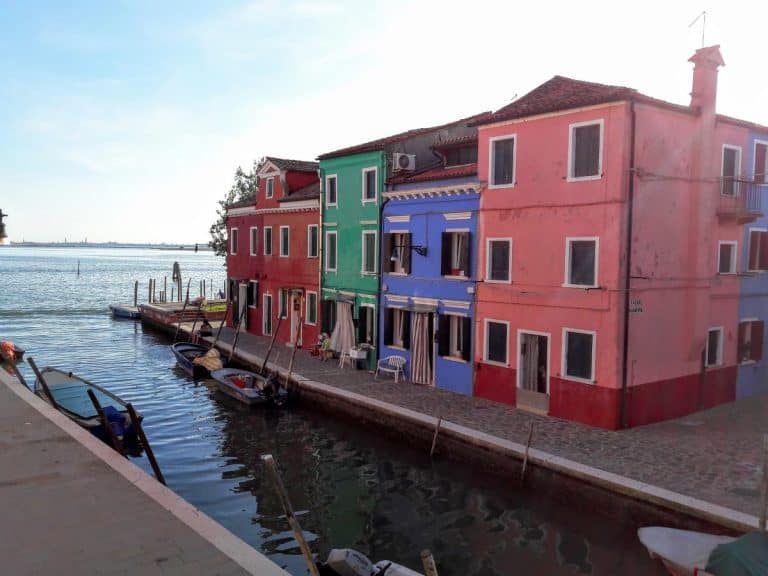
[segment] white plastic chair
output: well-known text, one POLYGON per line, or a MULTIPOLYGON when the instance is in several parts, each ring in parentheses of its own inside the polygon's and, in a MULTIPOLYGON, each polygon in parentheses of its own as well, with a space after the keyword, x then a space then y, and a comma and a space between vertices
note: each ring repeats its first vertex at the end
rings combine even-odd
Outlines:
POLYGON ((380 359, 377 363, 374 379, 376 379, 380 371, 393 374, 395 383, 399 382, 399 377, 401 374, 405 380, 404 367, 407 358, 401 356, 393 355, 380 359))
POLYGON ((339 356, 339 368, 343 368, 346 361, 350 359, 349 352, 349 350, 341 350, 339 356))

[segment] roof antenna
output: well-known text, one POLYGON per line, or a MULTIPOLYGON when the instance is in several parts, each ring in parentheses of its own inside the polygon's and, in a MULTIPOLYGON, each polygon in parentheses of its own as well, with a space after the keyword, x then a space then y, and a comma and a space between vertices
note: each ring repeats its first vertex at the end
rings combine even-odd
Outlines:
POLYGON ((701 47, 704 48, 705 44, 706 17, 706 11, 702 11, 688 26, 689 29, 695 25, 701 18, 702 22, 702 32, 701 47))

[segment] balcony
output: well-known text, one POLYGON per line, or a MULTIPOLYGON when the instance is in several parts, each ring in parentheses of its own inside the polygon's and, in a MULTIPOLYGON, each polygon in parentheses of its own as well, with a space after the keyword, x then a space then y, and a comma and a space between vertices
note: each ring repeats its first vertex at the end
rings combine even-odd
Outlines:
POLYGON ((768 191, 768 184, 740 178, 720 178, 719 183, 720 196, 717 212, 719 220, 724 223, 731 222, 738 224, 745 224, 753 222, 762 216, 762 197, 763 191, 768 191))

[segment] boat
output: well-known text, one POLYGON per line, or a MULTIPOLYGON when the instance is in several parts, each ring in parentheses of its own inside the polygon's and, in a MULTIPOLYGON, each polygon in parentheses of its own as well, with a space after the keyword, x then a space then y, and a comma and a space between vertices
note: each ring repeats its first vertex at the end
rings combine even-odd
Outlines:
POLYGON ((128 304, 110 304, 109 308, 112 313, 113 317, 119 318, 136 319, 141 319, 141 313, 138 307, 128 304))
POLYGON ((280 387, 276 374, 265 377, 251 371, 234 368, 222 368, 211 373, 211 377, 216 381, 220 391, 248 405, 266 404, 281 406, 287 401, 287 391, 280 387))
POLYGON ((638 529, 638 537, 653 558, 658 558, 672 576, 689 576, 709 574, 716 576, 754 576, 768 574, 768 534, 757 532, 751 532, 740 537, 736 537, 663 527, 646 527, 638 529))
POLYGON ((206 378, 210 376, 211 371, 222 368, 224 364, 217 349, 198 344, 181 342, 173 344, 171 348, 177 360, 178 365, 188 374, 194 378, 206 378))
POLYGON ((12 362, 16 362, 20 361, 26 351, 10 341, 0 341, 0 360, 12 362))
POLYGON ((355 550, 349 549, 331 549, 326 562, 316 562, 320 576, 423 576, 423 574, 391 561, 383 560, 373 563, 363 554, 355 550))
MULTIPOLYGON (((40 372, 60 411, 84 428, 101 438, 106 439, 107 435, 100 418, 88 394, 88 390, 92 390, 102 407, 116 436, 120 439, 132 439, 136 438, 136 432, 131 422, 126 403, 116 395, 103 388, 69 372, 50 367, 46 367, 40 372)), ((51 403, 38 377, 34 385, 34 392, 44 400, 51 403)), ((144 418, 137 412, 140 421, 144 418)))

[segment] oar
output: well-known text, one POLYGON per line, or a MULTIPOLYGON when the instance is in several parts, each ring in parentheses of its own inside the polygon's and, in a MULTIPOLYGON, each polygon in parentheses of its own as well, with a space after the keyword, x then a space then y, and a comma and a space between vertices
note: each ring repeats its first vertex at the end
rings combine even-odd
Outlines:
POLYGON ((120 454, 125 457, 125 453, 122 444, 116 435, 115 435, 111 425, 100 403, 92 389, 88 388, 87 393, 100 419, 103 429, 113 448, 120 454))
POLYGON ((51 404, 55 409, 59 410, 59 407, 48 386, 47 383, 38 368, 32 357, 29 357, 27 360, 34 372, 44 392, 48 398, 51 404))
POLYGON ((240 329, 242 322, 244 317, 247 312, 247 306, 245 306, 242 311, 240 315, 235 329, 236 329, 235 337, 228 358, 228 362, 231 362, 237 343, 239 337, 240 329))
POLYGON ((16 365, 14 361, 9 361, 8 364, 10 368, 14 373, 14 374, 19 381, 21 383, 26 387, 28 388, 27 382, 25 380, 23 376, 16 365))
POLYGON ((264 375, 269 357, 273 348, 279 329, 282 320, 282 316, 278 316, 278 321, 276 326, 269 346, 263 361, 260 371, 260 375, 264 375))
POLYGON ((189 288, 191 281, 191 277, 188 281, 187 290, 187 294, 177 326, 176 332, 174 336, 174 342, 176 342, 180 328, 181 323, 184 317, 184 314, 189 300, 188 296, 189 292, 189 288))
POLYGON ((155 474, 157 480, 166 486, 166 482, 155 457, 152 449, 147 439, 140 421, 131 403, 127 403, 127 408, 131 421, 139 439, 144 447, 149 461, 155 474))
POLYGON ((214 348, 220 336, 223 327, 229 314, 230 309, 231 305, 231 301, 228 300, 226 306, 224 318, 220 323, 220 324, 213 342, 210 348, 214 348))

